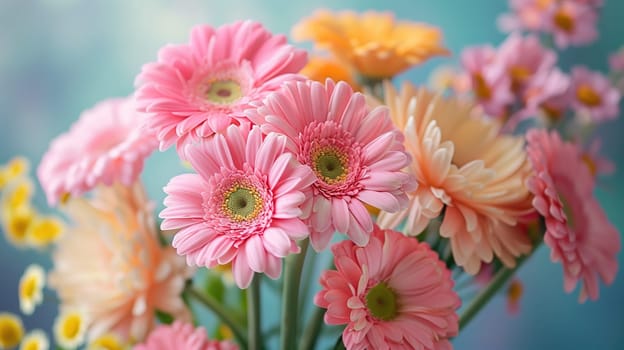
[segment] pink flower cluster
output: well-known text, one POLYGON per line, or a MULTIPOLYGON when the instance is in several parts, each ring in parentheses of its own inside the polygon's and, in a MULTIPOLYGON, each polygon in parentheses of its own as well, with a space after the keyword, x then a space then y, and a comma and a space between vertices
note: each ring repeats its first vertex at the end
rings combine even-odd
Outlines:
POLYGON ((565 48, 571 45, 578 46, 590 44, 598 38, 597 23, 599 10, 603 4, 602 0, 510 0, 512 13, 502 15, 499 19, 499 25, 503 30, 508 32, 522 30, 545 33, 552 36, 557 47, 565 48))
POLYGON ((556 67, 557 57, 555 52, 543 46, 537 36, 513 33, 497 48, 489 46, 479 46, 467 48, 462 52, 461 59, 465 77, 470 83, 467 88, 471 90, 476 100, 486 113, 493 117, 501 119, 506 122, 506 131, 513 131, 519 122, 527 118, 541 115, 552 121, 559 121, 570 107, 584 120, 596 123, 612 119, 618 115, 621 95, 605 75, 582 66, 574 66, 569 76, 556 67))
POLYGON ((365 204, 393 212, 407 206, 406 191, 414 187, 414 179, 402 170, 411 161, 403 146, 403 136, 392 124, 386 107, 368 108, 364 95, 355 92, 345 83, 301 81, 301 76, 293 75, 305 62, 305 56, 285 43, 283 36, 271 36, 256 22, 239 22, 216 29, 205 26, 193 29, 189 45, 172 46, 162 49, 158 63, 146 65, 138 78, 139 86, 137 97, 139 109, 148 114, 146 126, 156 132, 163 148, 175 143, 182 158, 188 160, 197 174, 178 175, 165 187, 167 208, 161 212, 162 228, 179 230, 172 241, 179 254, 185 255, 189 264, 210 267, 231 262, 235 281, 240 288, 247 288, 255 273, 265 273, 273 279, 281 275, 281 258, 300 251, 296 241, 309 237, 315 250, 326 249, 335 231, 345 234, 359 245, 367 244, 374 225, 365 204))

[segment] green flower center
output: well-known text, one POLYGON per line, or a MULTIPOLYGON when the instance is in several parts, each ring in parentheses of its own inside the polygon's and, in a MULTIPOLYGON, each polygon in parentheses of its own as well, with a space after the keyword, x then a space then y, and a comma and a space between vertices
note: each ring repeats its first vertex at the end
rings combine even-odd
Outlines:
POLYGON ((255 189, 241 186, 242 185, 236 185, 226 192, 223 207, 224 211, 235 221, 244 221, 254 219, 260 211, 261 207, 261 199, 258 193, 255 189))
POLYGON ((325 149, 315 153, 313 157, 314 170, 318 176, 328 183, 335 183, 344 180, 347 174, 346 168, 347 158, 336 150, 332 149, 325 149))
POLYGON ((366 296, 366 305, 373 317, 385 321, 389 321, 395 318, 398 314, 397 297, 393 290, 389 288, 384 282, 378 284, 369 290, 366 296))
POLYGON ((242 97, 242 91, 240 85, 236 81, 232 80, 218 80, 210 82, 206 92, 206 99, 211 102, 217 104, 229 104, 233 102, 242 97))

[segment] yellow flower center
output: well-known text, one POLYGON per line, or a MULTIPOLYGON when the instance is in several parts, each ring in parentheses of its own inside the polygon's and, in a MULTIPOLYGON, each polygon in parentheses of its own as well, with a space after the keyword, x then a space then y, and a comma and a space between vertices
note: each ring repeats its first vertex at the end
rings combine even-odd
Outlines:
POLYGON ((61 332, 64 338, 69 339, 74 339, 79 333, 82 321, 80 316, 76 314, 72 314, 67 316, 62 325, 61 332))
POLYGON ((473 78, 474 92, 477 98, 481 100, 489 100, 491 97, 492 93, 490 88, 487 84, 484 78, 481 73, 477 73, 472 76, 474 77, 473 78))
POLYGON ((23 336, 23 328, 20 323, 16 320, 14 316, 0 316, 0 347, 5 349, 12 348, 18 345, 21 340, 23 336))
POLYGON ((596 91, 590 86, 586 84, 581 84, 576 91, 576 95, 579 101, 586 105, 590 107, 594 107, 599 106, 602 102, 600 95, 596 93, 596 91))
POLYGON ((9 218, 8 229, 9 233, 12 237, 18 241, 22 241, 25 239, 27 231, 34 218, 33 217, 33 213, 29 210, 18 210, 18 211, 11 213, 9 218))
POLYGON ((575 25, 574 18, 564 10, 560 9, 554 14, 553 19, 554 22, 557 27, 566 32, 570 33, 574 31, 575 25))
POLYGON ((519 65, 513 66, 509 69, 509 74, 511 78, 512 82, 512 87, 515 91, 516 90, 531 76, 531 71, 525 67, 519 65))
POLYGON ((312 154, 313 168, 317 176, 325 182, 329 184, 337 183, 343 181, 346 177, 348 173, 347 170, 347 166, 348 160, 346 156, 334 148, 329 147, 318 150, 312 154))
POLYGON ((262 199, 257 190, 252 186, 245 184, 234 184, 225 194, 225 199, 221 209, 230 216, 231 219, 238 222, 252 220, 259 214, 262 208, 262 199))
POLYGON ((22 349, 25 350, 40 350, 41 348, 39 341, 37 339, 33 339, 26 342, 22 345, 22 349))
POLYGON ((63 229, 62 224, 57 220, 53 218, 46 218, 39 220, 33 224, 33 227, 30 232, 30 236, 35 244, 39 245, 44 246, 52 242, 59 237, 63 229))
POLYGON ((583 154, 581 158, 583 162, 588 168, 592 176, 595 176, 597 172, 597 167, 596 163, 589 154, 583 154))
POLYGON ((87 349, 94 350, 123 350, 123 346, 117 338, 112 335, 108 334, 100 337, 93 341, 87 349))
POLYGON ((207 100, 213 103, 218 104, 226 105, 231 103, 242 97, 242 92, 240 84, 233 80, 218 80, 210 82, 205 95, 207 100))
POLYGON ((37 289, 37 281, 35 277, 33 276, 29 276, 24 282, 21 287, 21 296, 24 298, 28 299, 32 299, 37 289))

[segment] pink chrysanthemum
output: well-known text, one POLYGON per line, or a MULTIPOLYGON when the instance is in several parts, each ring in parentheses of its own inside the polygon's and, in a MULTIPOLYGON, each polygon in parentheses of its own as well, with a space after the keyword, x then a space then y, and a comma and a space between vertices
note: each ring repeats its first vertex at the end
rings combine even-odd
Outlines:
POLYGON ((129 186, 139 177, 144 161, 158 145, 154 135, 140 129, 144 117, 136 112, 132 98, 119 98, 104 101, 82 113, 79 119, 68 132, 57 137, 43 157, 37 171, 38 178, 50 204, 55 204, 65 195, 79 196, 100 184, 110 185, 117 181, 129 186))
POLYGON ((116 184, 110 187, 100 186, 94 192, 93 198, 70 198, 62 208, 73 223, 60 240, 53 255, 53 268, 49 276, 49 286, 57 292, 62 310, 82 310, 87 323, 87 332, 90 339, 109 333, 115 333, 125 341, 142 341, 150 330, 156 326, 155 311, 159 310, 181 320, 190 320, 190 314, 181 296, 187 279, 192 277, 192 271, 171 247, 162 247, 159 241, 153 216, 153 203, 149 202, 141 185, 137 183, 129 188, 116 184))
POLYGON ((350 241, 343 241, 332 247, 336 269, 324 271, 319 279, 322 289, 315 297, 315 304, 326 309, 325 322, 332 325, 346 324, 342 339, 347 349, 435 349, 437 343, 450 349, 447 339, 458 334, 458 317, 455 310, 460 306, 460 299, 454 291, 450 272, 428 245, 391 230, 382 230, 375 226, 368 245, 359 247, 350 241))
POLYGON ((229 125, 244 122, 242 111, 249 107, 250 102, 260 100, 284 81, 301 78, 296 74, 306 64, 306 53, 287 44, 286 36, 270 34, 259 22, 243 21, 215 28, 205 25, 192 28, 189 44, 166 46, 160 50, 157 62, 145 64, 137 80, 137 102, 139 110, 150 113, 145 125, 156 131, 161 151, 177 142, 177 148, 181 152, 181 145, 191 140, 212 135, 216 132, 225 130, 229 125))
POLYGON ((555 1, 549 7, 544 22, 545 30, 553 35, 556 46, 560 48, 565 48, 571 45, 576 46, 586 45, 596 40, 598 36, 597 23, 598 17, 597 10, 592 6, 574 1, 555 1))
POLYGON ((198 174, 187 174, 174 177, 164 189, 168 195, 164 201, 166 208, 159 214, 164 220, 161 226, 163 230, 180 229, 173 238, 173 245, 179 254, 186 255, 188 264, 210 267, 231 262, 235 281, 239 287, 246 288, 251 281, 254 272, 263 273, 274 279, 280 277, 282 265, 281 259, 291 253, 296 253, 300 250, 294 241, 308 237, 308 228, 301 219, 304 214, 301 207, 314 177, 310 170, 296 161, 291 153, 286 152, 286 136, 269 134, 264 140, 260 129, 256 127, 250 130, 232 125, 222 134, 217 134, 197 145, 187 145, 186 157, 198 174))
POLYGON ((531 247, 525 229, 518 224, 532 211, 530 194, 524 185, 530 170, 522 138, 500 134, 500 123, 483 117, 475 112, 473 105, 460 100, 456 97, 448 99, 405 82, 398 93, 391 84, 386 84, 384 90, 387 104, 391 111, 391 117, 396 126, 405 133, 405 146, 414 159, 409 168, 416 178, 419 188, 408 193, 409 205, 406 209, 393 213, 381 212, 378 218, 379 225, 384 228, 396 228, 404 222, 404 231, 412 235, 417 235, 424 231, 430 221, 445 212, 441 218, 440 235, 450 240, 453 256, 457 265, 462 266, 468 273, 475 274, 479 271, 482 262, 491 262, 495 255, 507 266, 514 266, 516 257, 529 252, 531 247))
POLYGON ((549 133, 543 130, 530 130, 527 135, 528 144, 527 151, 535 173, 527 183, 529 189, 535 196, 532 204, 545 219, 546 227, 544 241, 551 249, 551 259, 562 263, 564 271, 564 289, 568 292, 572 291, 580 279, 582 286, 579 300, 583 303, 588 297, 593 300, 598 299, 598 277, 607 285, 613 282, 618 268, 617 255, 620 249, 620 239, 619 232, 609 221, 593 194, 594 180, 587 165, 583 162, 580 150, 576 145, 562 141, 556 132, 549 133))
POLYGON ((373 222, 363 203, 392 212, 398 211, 407 204, 406 188, 413 186, 413 178, 400 170, 409 164, 410 159, 402 145, 403 136, 392 124, 386 107, 378 107, 372 110, 367 107, 364 95, 353 92, 347 83, 328 80, 325 85, 317 82, 298 82, 286 83, 283 89, 267 98, 259 109, 250 111, 248 117, 262 126, 264 132, 275 131, 287 135, 289 150, 297 155, 298 160, 312 169, 316 177, 309 205, 312 209, 310 220, 311 230, 310 237, 313 247, 318 251, 326 248, 335 230, 346 234, 359 245, 365 245, 373 228, 373 222))
POLYGON ((504 14, 498 18, 498 24, 501 29, 506 32, 511 32, 521 30, 537 31, 543 29, 545 15, 549 7, 555 0, 510 0, 509 3, 513 13, 504 14))
POLYGON ((573 105, 577 111, 587 114, 593 122, 600 122, 613 119, 617 117, 619 113, 619 103, 621 96, 619 92, 611 83, 608 78, 599 72, 591 71, 583 66, 577 66, 572 69, 572 80, 571 93, 573 96, 573 105))
POLYGON ((133 350, 170 350, 174 349, 181 350, 237 350, 239 346, 229 341, 225 341, 209 340, 207 336, 206 331, 203 327, 199 327, 195 328, 190 324, 179 321, 175 321, 172 325, 160 325, 151 332, 145 342, 136 345, 133 350))
POLYGON ((530 35, 524 37, 515 33, 509 36, 501 45, 496 56, 500 62, 505 68, 507 75, 510 77, 512 90, 517 93, 522 93, 532 80, 540 76, 550 72, 556 63, 557 57, 555 52, 544 47, 536 36, 530 35))
POLYGON ((511 79, 506 73, 505 68, 498 59, 496 50, 490 46, 478 46, 468 48, 463 51, 461 55, 461 62, 463 67, 470 79, 471 88, 475 98, 486 113, 493 117, 500 117, 506 114, 508 106, 510 106, 514 100, 514 96, 511 89, 511 79))

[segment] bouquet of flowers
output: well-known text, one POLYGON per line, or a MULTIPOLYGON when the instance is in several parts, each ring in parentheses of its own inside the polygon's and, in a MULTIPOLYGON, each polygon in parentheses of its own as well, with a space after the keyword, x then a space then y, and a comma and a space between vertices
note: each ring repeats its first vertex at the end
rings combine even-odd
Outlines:
MULTIPOLYGON (((612 173, 613 164, 600 155, 600 144, 593 127, 617 117, 624 80, 624 52, 613 54, 609 76, 578 64, 567 73, 557 66, 558 55, 570 45, 586 45, 596 39, 601 0, 510 0, 511 12, 499 18, 500 27, 511 34, 497 47, 486 45, 464 48, 458 67, 441 67, 432 74, 430 85, 397 80, 401 73, 436 56, 452 54, 443 46, 441 30, 430 25, 396 20, 392 14, 318 11, 296 25, 291 36, 300 41, 313 41, 311 53, 288 43, 286 36, 269 32, 261 23, 245 20, 216 27, 206 24, 193 27, 187 43, 163 46, 154 62, 146 63, 136 77, 134 95, 104 100, 82 113, 71 129, 54 139, 35 171, 50 206, 61 213, 47 215, 33 204, 34 187, 27 159, 16 157, 0 169, 2 228, 9 242, 51 253, 52 268, 48 271, 36 263, 28 267, 19 283, 20 310, 28 316, 42 302, 46 286, 56 296, 60 309, 52 331, 59 349, 272 349, 452 349, 452 340, 497 293, 506 290, 513 310, 523 290, 514 273, 537 249, 550 249, 552 261, 562 265, 564 291, 571 292, 580 284, 579 301, 599 299, 599 284, 614 282, 621 235, 609 221, 594 194, 599 175, 612 173), (181 172, 164 185, 164 210, 156 213, 140 179, 145 159, 156 150, 176 149, 181 172)), ((0 313, 0 349, 48 350, 51 342, 42 330, 25 331, 17 314, 0 313)))

